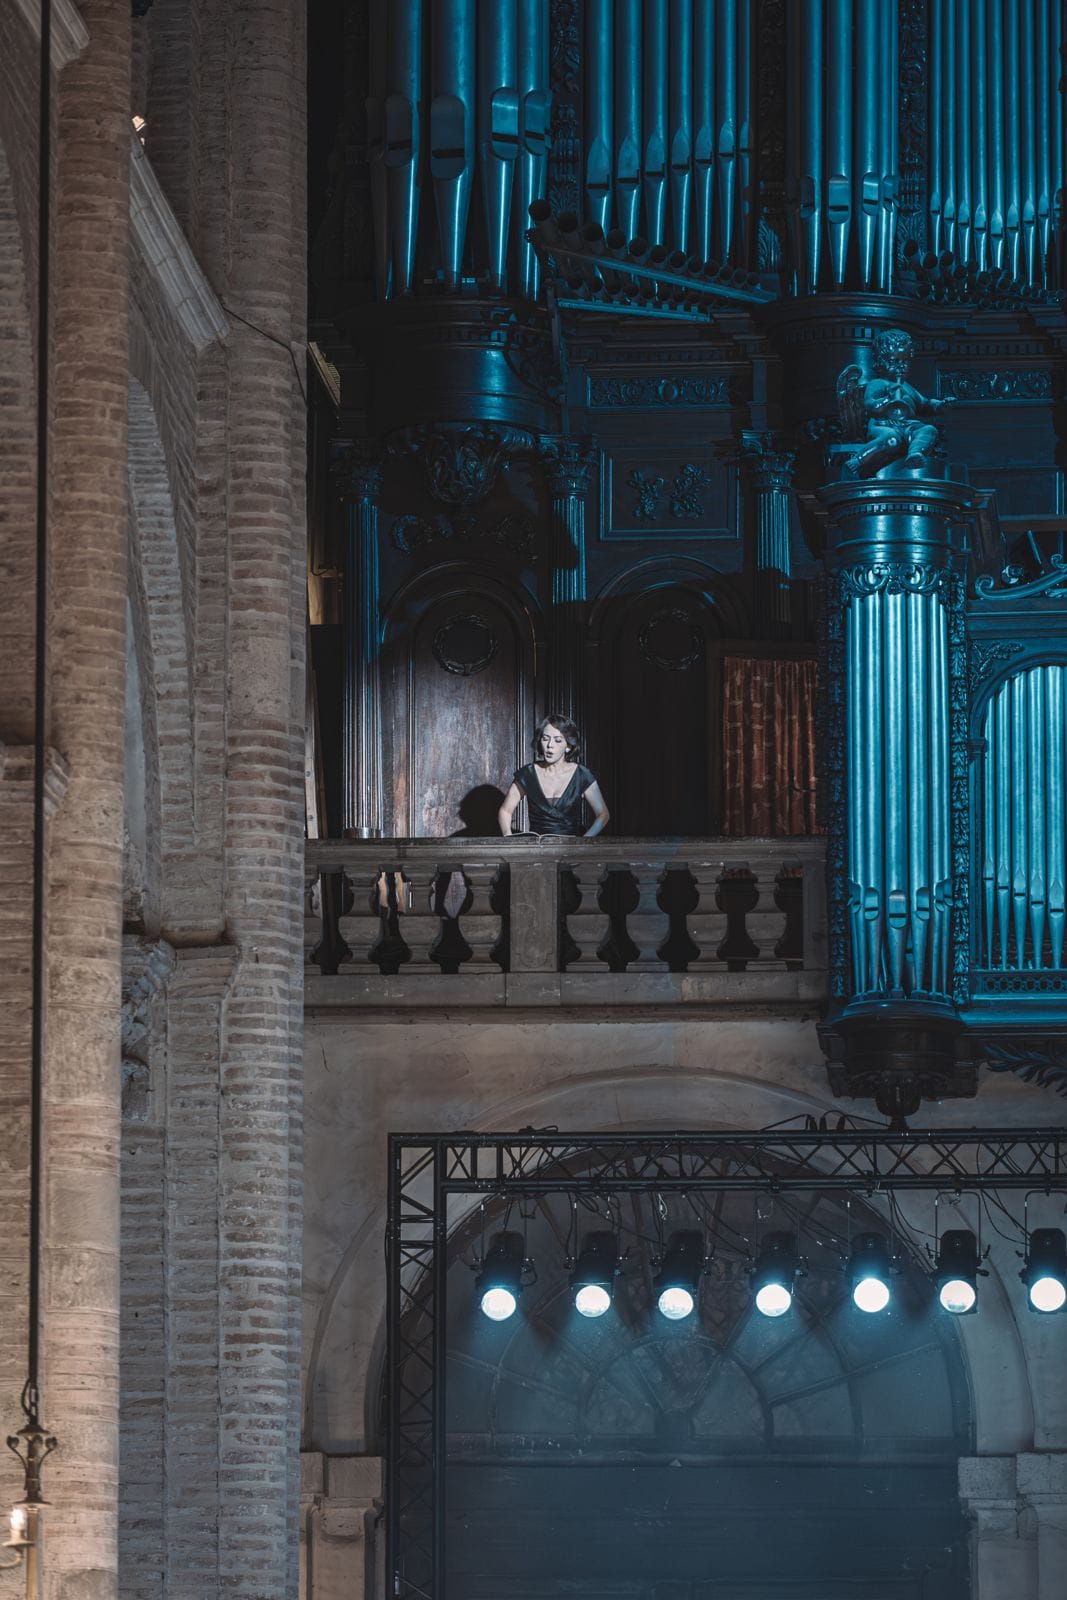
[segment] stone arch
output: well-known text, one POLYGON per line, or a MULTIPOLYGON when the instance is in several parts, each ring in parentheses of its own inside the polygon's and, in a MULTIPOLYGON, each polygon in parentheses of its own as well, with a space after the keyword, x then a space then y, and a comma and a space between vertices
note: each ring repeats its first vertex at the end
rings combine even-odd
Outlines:
MULTIPOLYGON (((181 564, 173 497, 161 437, 149 396, 137 379, 131 379, 129 391, 129 471, 131 518, 131 648, 135 650, 143 735, 146 801, 157 803, 158 823, 149 818, 149 833, 156 832, 160 879, 159 900, 161 917, 167 921, 169 865, 193 844, 193 769, 194 739, 191 667, 191 608, 181 564)), ((133 737, 128 718, 128 740, 133 737)))
POLYGON ((0 460, 3 464, 4 492, 0 505, 0 681, 4 686, 4 701, 0 711, 0 735, 13 742, 30 742, 33 724, 33 651, 36 493, 36 431, 35 362, 27 264, 17 199, 6 143, 0 139, 0 460))

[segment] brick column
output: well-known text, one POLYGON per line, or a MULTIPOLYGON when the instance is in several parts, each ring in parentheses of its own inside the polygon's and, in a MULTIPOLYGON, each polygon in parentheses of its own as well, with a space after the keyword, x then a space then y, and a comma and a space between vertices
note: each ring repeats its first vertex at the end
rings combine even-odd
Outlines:
POLYGON ((45 1084, 44 1415, 62 1444, 48 1467, 46 1493, 61 1513, 48 1520, 45 1568, 45 1596, 86 1595, 101 1600, 115 1593, 118 1459, 120 1034, 124 692, 126 635, 129 126, 130 10, 110 0, 88 0, 80 7, 91 39, 84 55, 65 71, 59 95, 53 266, 53 337, 51 742, 69 763, 68 790, 51 829, 45 1084))
POLYGON ((234 1600, 282 1600, 295 1589, 299 1468, 296 1352, 300 1311, 296 1262, 300 1223, 299 1138, 300 1005, 302 980, 303 656, 305 575, 303 403, 300 384, 304 332, 303 53, 301 8, 292 0, 236 0, 229 9, 229 250, 221 299, 233 316, 230 355, 228 528, 230 602, 227 658, 226 920, 238 955, 222 1021, 219 1121, 219 1297, 220 1495, 219 1588, 234 1600))

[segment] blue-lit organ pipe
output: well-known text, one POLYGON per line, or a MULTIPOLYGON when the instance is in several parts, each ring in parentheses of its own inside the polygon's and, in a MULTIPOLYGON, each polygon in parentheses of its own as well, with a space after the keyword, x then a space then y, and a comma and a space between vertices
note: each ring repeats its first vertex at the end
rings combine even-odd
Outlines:
POLYGON ((1008 270, 1015 280, 1050 288, 1062 286, 1064 133, 1061 47, 1064 41, 1063 0, 930 0, 932 67, 929 88, 929 174, 930 248, 935 252, 952 251, 960 262, 986 270, 1008 270))
POLYGON ((372 0, 367 111, 368 147, 378 293, 383 297, 414 292, 419 275, 440 276, 448 287, 457 287, 467 267, 496 289, 536 297, 540 268, 527 238, 529 204, 546 193, 551 127, 549 0, 372 0), (485 243, 471 259, 471 214, 476 176, 480 187, 485 243), (420 205, 424 183, 433 184, 433 208, 420 205))
POLYGON ((982 812, 980 880, 983 915, 981 953, 987 967, 1009 970, 1063 968, 1067 866, 1067 726, 1065 722, 1065 666, 1037 666, 1006 681, 995 693, 985 713, 980 791, 982 812))
POLYGON ((754 37, 759 0, 585 0, 583 44, 584 220, 689 256, 754 266, 757 207, 755 197, 754 37))
POLYGON ((947 997, 949 984, 951 881, 947 794, 949 777, 947 635, 945 614, 938 593, 893 593, 881 591, 851 599, 846 616, 847 705, 846 709, 848 897, 854 995, 947 997))
POLYGON ((793 0, 787 10, 787 120, 788 128, 786 208, 796 292, 806 295, 830 287, 892 291, 898 187, 898 0, 793 0))

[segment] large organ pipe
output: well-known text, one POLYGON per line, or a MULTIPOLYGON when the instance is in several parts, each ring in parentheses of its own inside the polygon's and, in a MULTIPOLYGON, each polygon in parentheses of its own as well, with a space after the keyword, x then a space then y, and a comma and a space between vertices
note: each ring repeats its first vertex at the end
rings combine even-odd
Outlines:
POLYGON ((505 286, 512 195, 519 144, 519 109, 517 83, 517 21, 516 0, 480 0, 478 55, 478 124, 481 183, 487 235, 489 280, 494 287, 501 288, 505 286))
POLYGON ((695 232, 695 252, 704 261, 711 257, 715 150, 715 0, 695 0, 694 40, 694 132, 695 232))
POLYGON ((461 276, 473 179, 476 96, 476 37, 474 0, 433 0, 432 53, 432 97, 430 107, 430 171, 433 182, 445 284, 455 288, 461 276))
POLYGON ((388 5, 389 31, 388 93, 385 106, 385 162, 387 170, 388 213, 392 244, 394 289, 405 295, 413 288, 417 242, 421 172, 422 74, 423 46, 423 0, 410 0, 406 5, 388 5))
POLYGON ((973 229, 970 153, 972 116, 971 12, 970 0, 958 0, 956 11, 956 48, 954 56, 958 109, 955 149, 955 179, 957 191, 957 256, 962 261, 967 261, 971 256, 973 229))
POLYGON ((945 211, 947 178, 944 154, 944 114, 946 81, 951 79, 951 57, 945 54, 946 16, 951 0, 932 0, 930 15, 930 112, 928 132, 928 200, 931 222, 931 248, 934 253, 940 252, 944 246, 946 227, 945 211))
POLYGON ((853 110, 852 87, 853 27, 852 0, 829 0, 827 20, 828 81, 826 143, 826 210, 830 263, 834 288, 843 289, 846 279, 852 207, 852 124, 853 110))
POLYGON ((859 766, 862 748, 863 707, 858 687, 863 683, 861 642, 858 612, 854 606, 850 624, 846 629, 846 681, 849 688, 846 699, 846 757, 848 764, 849 803, 847 809, 847 900, 850 924, 850 938, 854 992, 858 994, 868 991, 872 986, 867 976, 862 890, 865 882, 862 849, 864 835, 861 827, 860 808, 854 795, 863 777, 859 766))
POLYGON ((987 0, 971 0, 972 46, 970 57, 972 92, 971 106, 972 118, 970 149, 972 222, 975 257, 980 271, 989 267, 988 131, 989 101, 987 63, 987 0))
POLYGON ((981 874, 984 921, 984 942, 985 963, 988 969, 995 965, 996 867, 997 838, 996 785, 995 779, 999 755, 996 723, 994 717, 987 717, 982 788, 982 855, 981 874))
POLYGON ((1057 665, 1046 668, 1046 746, 1049 758, 1048 777, 1046 789, 1048 806, 1048 874, 1047 888, 1051 967, 1062 968, 1065 930, 1067 889, 1067 798, 1064 793, 1067 780, 1064 743, 1066 734, 1064 692, 1064 667, 1057 665))
POLYGON ((882 292, 891 293, 894 264, 897 187, 897 131, 898 37, 896 0, 880 0, 879 94, 878 113, 879 185, 879 234, 877 286, 882 292))
POLYGON ((1009 695, 1002 692, 995 703, 993 724, 995 735, 994 749, 996 793, 995 809, 996 851, 994 866, 998 928, 998 965, 1005 967, 1009 964, 1009 936, 1012 883, 1011 776, 1011 709, 1009 695))
POLYGON ((384 299, 390 294, 392 286, 392 269, 389 231, 388 178, 385 162, 385 111, 388 64, 388 31, 387 0, 373 0, 370 19, 370 52, 366 109, 369 180, 371 189, 376 283, 379 297, 384 299))
POLYGON ((1064 113, 1064 83, 1067 78, 1067 60, 1064 55, 1067 26, 1062 0, 1047 0, 1050 29, 1051 90, 1049 95, 1050 113, 1050 204, 1051 208, 1050 231, 1051 235, 1049 268, 1053 280, 1063 287, 1067 271, 1067 262, 1064 258, 1065 197, 1064 193, 1065 159, 1064 141, 1067 136, 1064 113))
POLYGON ((1014 280, 1019 278, 1022 266, 1021 243, 1021 172, 1022 150, 1020 106, 1022 90, 1019 77, 1021 25, 1018 0, 1005 0, 1003 23, 1004 45, 1004 70, 1002 104, 1002 118, 1004 153, 1003 180, 1003 214, 1004 244, 1003 263, 1010 271, 1014 280))
POLYGON ((1051 118, 1052 104, 1056 97, 1047 91, 1052 77, 1050 54, 1050 12, 1039 0, 1035 14, 1035 81, 1038 87, 1035 126, 1035 171, 1037 249, 1040 265, 1040 281, 1046 281, 1050 258, 1051 220, 1051 118))
POLYGON ((606 232, 611 225, 612 175, 613 47, 613 7, 610 0, 587 0, 585 18, 586 75, 585 84, 585 193, 588 220, 597 222, 606 232))
POLYGON ((716 206, 718 221, 716 254, 724 261, 730 256, 734 236, 737 178, 737 66, 736 48, 737 28, 737 0, 718 0, 716 13, 717 33, 715 54, 717 114, 716 153, 717 187, 716 206))
POLYGON ((537 294, 541 269, 533 246, 525 239, 530 205, 543 194, 546 184, 551 127, 551 96, 549 88, 549 53, 548 0, 519 0, 517 52, 517 72, 520 108, 519 203, 514 209, 512 221, 520 267, 520 288, 529 298, 537 294))
POLYGON ((1020 234, 1020 272, 1029 284, 1040 282, 1038 256, 1035 142, 1036 132, 1036 100, 1046 96, 1045 86, 1036 86, 1033 71, 1035 56, 1035 9, 1027 0, 1019 6, 1019 55, 1021 66, 1021 103, 1019 117, 1020 163, 1020 187, 1018 207, 1020 234))
POLYGON ((738 10, 737 31, 737 85, 736 89, 737 165, 736 190, 738 211, 739 245, 745 262, 756 262, 759 210, 755 161, 755 54, 753 34, 754 12, 749 0, 741 0, 738 10))
POLYGON ((912 593, 902 597, 906 605, 907 719, 908 767, 911 802, 907 810, 909 907, 911 916, 912 971, 911 990, 925 990, 927 943, 932 905, 929 846, 930 802, 925 709, 929 668, 928 645, 929 596, 912 593))
MULTIPOLYGON (((884 875, 890 991, 899 994, 904 991, 904 967, 909 923, 905 846, 904 808, 898 803, 886 807, 884 875)), ((903 624, 904 593, 887 593, 882 597, 885 611, 885 738, 889 760, 886 764, 886 774, 908 771, 904 760, 906 716, 905 640, 903 624)))
MULTIPOLYGON (((931 797, 944 797, 950 793, 948 701, 949 697, 947 620, 939 598, 930 595, 930 674, 927 695, 930 735, 929 790, 931 797)), ((942 801, 931 808, 930 846, 930 878, 933 894, 931 968, 930 990, 944 994, 949 992, 950 921, 952 913, 953 891, 948 806, 942 801)))
POLYGON ((645 0, 643 120, 644 124, 643 181, 647 238, 653 244, 663 244, 666 235, 667 177, 667 113, 668 23, 667 0, 645 0))
POLYGON ((1013 731, 1012 794, 1012 834, 1011 887, 1013 927, 1016 965, 1021 968, 1024 963, 1025 940, 1027 917, 1027 895, 1029 883, 1028 834, 1027 709, 1028 705, 1025 676, 1020 675, 1011 682, 1011 718, 1013 731))
POLYGON ((617 224, 628 240, 639 233, 641 198, 642 129, 642 0, 617 0, 617 59, 615 93, 615 171, 617 224))
POLYGON ((989 264, 991 268, 1002 268, 1006 263, 1005 200, 1005 168, 1006 148, 1004 120, 1005 81, 1003 77, 1005 46, 1001 0, 988 0, 987 21, 987 57, 989 72, 987 88, 988 132, 988 236, 989 264))
POLYGON ((1030 855, 1027 891, 1031 948, 1033 965, 1040 966, 1044 944, 1046 913, 1046 847, 1045 840, 1047 767, 1045 745, 1045 674, 1041 669, 1026 674, 1027 698, 1027 763, 1031 781, 1028 788, 1028 842, 1030 855))
POLYGON ((688 243, 692 182, 693 72, 692 50, 693 32, 692 0, 670 0, 669 51, 669 108, 668 149, 672 221, 671 236, 676 249, 685 250, 688 243))
POLYGON ((880 35, 879 0, 859 4, 856 13, 856 97, 857 113, 854 125, 854 166, 858 191, 856 221, 860 286, 866 288, 873 286, 881 199, 880 188, 878 125, 877 109, 882 91, 882 71, 879 59, 880 35))

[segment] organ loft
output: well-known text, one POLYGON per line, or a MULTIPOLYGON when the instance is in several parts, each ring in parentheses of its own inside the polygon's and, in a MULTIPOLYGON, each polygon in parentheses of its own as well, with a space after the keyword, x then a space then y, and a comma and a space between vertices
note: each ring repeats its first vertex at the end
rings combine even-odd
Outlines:
POLYGON ((0 1406, 0 1600, 179 1600, 1054 1600, 1067 1570, 1067 480, 1067 17, 1061 0, 0 0, 0 1406))

